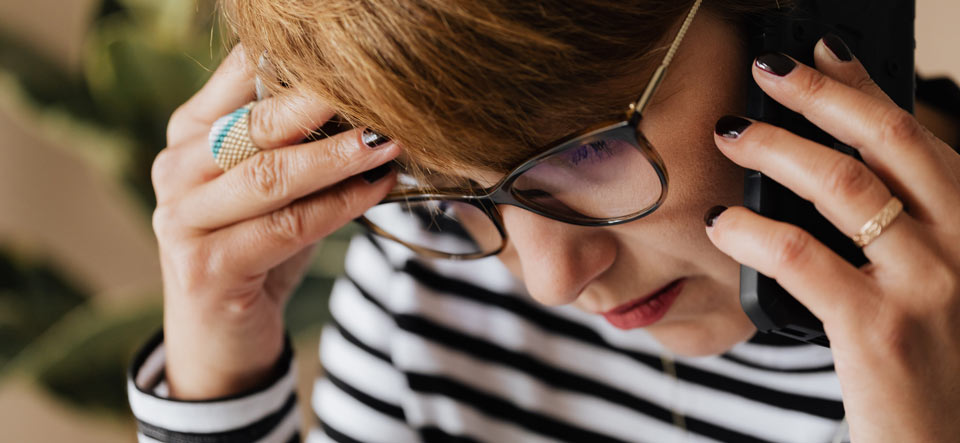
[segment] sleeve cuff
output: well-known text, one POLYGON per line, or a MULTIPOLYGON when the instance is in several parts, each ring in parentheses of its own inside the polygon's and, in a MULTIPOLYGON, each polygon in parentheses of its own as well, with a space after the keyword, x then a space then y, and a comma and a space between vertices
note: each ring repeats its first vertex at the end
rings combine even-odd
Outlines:
POLYGON ((255 441, 274 435, 294 435, 299 424, 295 389, 296 378, 292 347, 289 336, 285 337, 284 349, 271 377, 262 384, 250 390, 231 396, 199 401, 167 399, 164 378, 165 356, 162 330, 151 338, 137 353, 130 366, 127 378, 127 390, 130 407, 138 422, 141 441, 176 441, 180 442, 203 441, 255 441))

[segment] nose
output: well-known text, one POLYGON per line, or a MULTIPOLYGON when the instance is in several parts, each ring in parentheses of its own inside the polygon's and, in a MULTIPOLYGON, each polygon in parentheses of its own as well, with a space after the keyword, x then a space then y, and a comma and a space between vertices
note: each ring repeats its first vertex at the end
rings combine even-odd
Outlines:
POLYGON ((612 266, 617 256, 617 242, 613 234, 601 228, 575 226, 546 218, 513 206, 499 206, 510 241, 505 257, 515 254, 526 288, 533 298, 544 305, 555 306, 573 303, 586 286, 612 266))

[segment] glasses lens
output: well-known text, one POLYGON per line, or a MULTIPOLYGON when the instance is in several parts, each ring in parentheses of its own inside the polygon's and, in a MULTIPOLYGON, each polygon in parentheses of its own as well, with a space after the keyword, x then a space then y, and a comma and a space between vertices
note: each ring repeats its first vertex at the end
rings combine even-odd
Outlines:
POLYGON ((611 219, 626 217, 643 212, 655 206, 660 199, 663 189, 659 174, 647 157, 630 141, 613 138, 582 143, 547 158, 518 177, 512 188, 516 198, 531 206, 547 212, 574 218, 611 219))
POLYGON ((446 200, 426 200, 428 201, 383 203, 369 209, 363 216, 388 236, 405 243, 446 255, 461 256, 496 252, 502 245, 503 239, 493 222, 480 208, 461 202, 446 200))

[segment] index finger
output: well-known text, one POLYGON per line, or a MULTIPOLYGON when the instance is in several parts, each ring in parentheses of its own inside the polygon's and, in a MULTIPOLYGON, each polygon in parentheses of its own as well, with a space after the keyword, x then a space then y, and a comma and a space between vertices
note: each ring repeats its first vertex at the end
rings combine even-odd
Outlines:
POLYGON ((938 140, 926 131, 914 117, 889 100, 871 95, 833 79, 782 54, 770 53, 757 58, 754 64, 753 75, 759 86, 774 99, 788 108, 803 115, 810 121, 842 142, 859 150, 866 164, 899 196, 907 202, 912 214, 920 220, 932 221, 939 210, 960 204, 955 182, 942 164, 933 146, 938 140))
POLYGON ((390 141, 374 146, 364 142, 361 128, 356 128, 319 141, 273 149, 263 150, 216 178, 187 191, 176 203, 175 212, 191 217, 184 222, 196 230, 205 231, 216 229, 287 206, 293 200, 329 187, 347 178, 388 162, 397 156, 400 150, 396 143, 390 141))
POLYGON ((722 251, 740 263, 752 267, 761 273, 772 278, 822 321, 829 335, 831 328, 841 327, 873 305, 879 292, 872 289, 874 284, 870 277, 839 256, 806 231, 794 225, 769 219, 742 207, 731 207, 718 215, 706 228, 709 239, 722 251))

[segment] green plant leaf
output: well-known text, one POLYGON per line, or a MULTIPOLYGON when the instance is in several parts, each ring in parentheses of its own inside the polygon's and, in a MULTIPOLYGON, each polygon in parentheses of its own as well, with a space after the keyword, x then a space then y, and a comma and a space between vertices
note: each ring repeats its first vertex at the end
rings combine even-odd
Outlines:
POLYGON ((0 249, 0 374, 4 371, 6 364, 10 361, 63 316, 83 303, 87 299, 84 293, 48 264, 19 258, 10 250, 0 249))
POLYGON ((16 363, 15 369, 32 374, 43 387, 59 398, 75 406, 88 411, 124 415, 129 414, 125 391, 126 370, 135 351, 154 333, 160 329, 162 322, 161 308, 159 304, 139 308, 126 312, 107 312, 87 306, 78 308, 40 340, 33 343, 25 354, 16 363))

